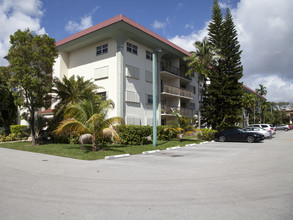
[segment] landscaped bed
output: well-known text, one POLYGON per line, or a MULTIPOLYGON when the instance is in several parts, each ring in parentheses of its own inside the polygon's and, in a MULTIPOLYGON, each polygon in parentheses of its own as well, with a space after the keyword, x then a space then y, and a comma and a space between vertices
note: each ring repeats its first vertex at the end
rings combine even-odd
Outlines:
POLYGON ((170 147, 181 146, 194 143, 200 143, 200 140, 195 140, 191 137, 187 137, 180 141, 176 140, 166 141, 158 141, 156 147, 153 147, 152 144, 144 145, 124 145, 114 144, 100 145, 101 151, 92 151, 92 145, 85 145, 85 149, 83 151, 79 144, 47 144, 34 146, 29 142, 24 142, 4 143, 0 144, 0 147, 18 150, 27 151, 46 154, 66 157, 84 160, 92 160, 103 159, 107 156, 123 154, 128 154, 132 155, 135 154, 139 154, 145 151, 158 150, 163 150, 170 147))

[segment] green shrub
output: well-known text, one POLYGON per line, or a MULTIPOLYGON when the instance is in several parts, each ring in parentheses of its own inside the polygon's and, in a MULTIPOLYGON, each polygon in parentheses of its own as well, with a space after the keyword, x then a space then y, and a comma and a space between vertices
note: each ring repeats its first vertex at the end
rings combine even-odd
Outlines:
POLYGON ((75 135, 70 135, 69 140, 69 144, 78 144, 79 143, 78 139, 79 141, 79 137, 75 135))
POLYGON ((9 135, 5 137, 5 141, 14 141, 19 139, 17 134, 14 134, 13 133, 9 134, 9 135))
POLYGON ((150 141, 146 138, 151 135, 152 131, 152 127, 150 126, 129 125, 128 125, 123 125, 125 126, 116 126, 116 129, 121 139, 122 144, 137 145, 141 145, 148 144, 150 141))
POLYGON ((11 134, 15 134, 16 136, 21 137, 28 136, 28 127, 25 125, 12 125, 10 126, 11 134))
POLYGON ((0 142, 5 142, 6 140, 6 136, 4 134, 0 134, 0 142))
POLYGON ((202 128, 197 134, 197 138, 200 139, 208 141, 214 140, 214 136, 215 132, 216 132, 218 131, 206 128, 202 128))
POLYGON ((170 129, 169 130, 170 126, 158 126, 157 129, 157 138, 158 140, 162 140, 166 141, 177 138, 177 132, 173 131, 175 130, 170 129))

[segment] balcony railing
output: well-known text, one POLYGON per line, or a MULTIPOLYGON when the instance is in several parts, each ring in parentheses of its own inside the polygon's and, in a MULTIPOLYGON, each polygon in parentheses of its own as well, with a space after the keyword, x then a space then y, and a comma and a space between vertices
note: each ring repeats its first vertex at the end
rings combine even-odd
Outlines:
POLYGON ((161 110, 161 115, 175 115, 173 114, 177 113, 183 116, 187 116, 191 117, 194 116, 195 112, 195 110, 194 109, 178 107, 171 107, 166 105, 162 105, 161 110))
POLYGON ((160 64, 161 68, 161 71, 165 71, 181 77, 191 80, 191 76, 187 75, 189 76, 186 76, 186 72, 183 72, 179 70, 181 69, 177 67, 166 63, 162 63, 160 64))
POLYGON ((179 96, 191 98, 193 97, 193 93, 191 91, 184 89, 183 89, 176 87, 164 84, 162 86, 161 92, 163 93, 167 93, 179 96))

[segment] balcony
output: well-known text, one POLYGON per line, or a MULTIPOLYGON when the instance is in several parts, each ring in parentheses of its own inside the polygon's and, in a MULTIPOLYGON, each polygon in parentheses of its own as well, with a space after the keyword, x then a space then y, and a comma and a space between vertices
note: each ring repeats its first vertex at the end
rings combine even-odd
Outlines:
POLYGON ((164 93, 186 98, 191 99, 193 98, 193 92, 189 91, 190 90, 183 89, 176 87, 164 84, 163 84, 161 89, 161 93, 163 93, 164 95, 164 93))
POLYGON ((161 115, 172 116, 176 113, 178 113, 183 116, 187 116, 191 117, 194 116, 195 112, 195 110, 193 109, 188 108, 172 107, 164 105, 162 105, 161 110, 161 115))
POLYGON ((185 73, 186 75, 186 71, 184 72, 180 70, 181 69, 177 67, 166 63, 161 63, 160 67, 162 68, 159 70, 163 71, 168 72, 181 77, 186 79, 191 80, 191 76, 187 75, 186 77, 185 73))

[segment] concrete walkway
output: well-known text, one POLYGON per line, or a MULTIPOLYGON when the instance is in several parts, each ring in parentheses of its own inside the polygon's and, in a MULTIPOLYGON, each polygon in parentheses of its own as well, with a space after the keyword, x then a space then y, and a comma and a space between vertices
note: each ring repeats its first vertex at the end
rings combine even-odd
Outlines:
POLYGON ((149 155, 139 155, 113 160, 83 161, 47 155, 0 148, 0 219, 42 220, 47 219, 165 219, 181 219, 212 220, 216 219, 283 220, 293 220, 293 131, 285 132, 279 131, 275 138, 259 143, 210 143, 161 152, 149 155))

